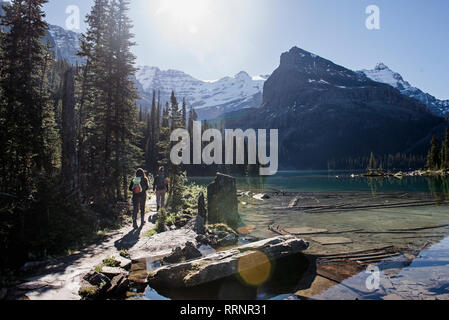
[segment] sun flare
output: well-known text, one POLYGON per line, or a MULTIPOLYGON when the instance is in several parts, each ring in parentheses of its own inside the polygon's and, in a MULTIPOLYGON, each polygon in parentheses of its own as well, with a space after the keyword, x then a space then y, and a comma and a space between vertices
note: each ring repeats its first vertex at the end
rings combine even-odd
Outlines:
POLYGON ((197 23, 207 15, 209 6, 211 1, 205 0, 162 0, 159 8, 156 13, 158 15, 164 14, 169 16, 177 22, 184 22, 197 23))

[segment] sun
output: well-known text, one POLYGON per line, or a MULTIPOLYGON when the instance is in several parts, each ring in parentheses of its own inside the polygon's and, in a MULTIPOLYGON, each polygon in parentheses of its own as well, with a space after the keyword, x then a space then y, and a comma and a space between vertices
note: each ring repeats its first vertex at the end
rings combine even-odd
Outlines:
POLYGON ((167 16, 176 21, 173 22, 180 23, 193 24, 200 23, 202 18, 203 19, 208 15, 208 9, 211 2, 210 0, 162 0, 156 14, 161 15, 167 16))

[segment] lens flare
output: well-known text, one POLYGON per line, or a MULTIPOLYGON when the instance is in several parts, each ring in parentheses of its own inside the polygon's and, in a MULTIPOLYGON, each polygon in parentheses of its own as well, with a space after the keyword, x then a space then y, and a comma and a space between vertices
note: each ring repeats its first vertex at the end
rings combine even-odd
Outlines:
POLYGON ((242 280, 247 284, 253 286, 259 286, 269 280, 271 274, 272 266, 270 260, 267 255, 260 251, 253 251, 242 257, 240 259, 238 263, 238 268, 239 274, 242 280))

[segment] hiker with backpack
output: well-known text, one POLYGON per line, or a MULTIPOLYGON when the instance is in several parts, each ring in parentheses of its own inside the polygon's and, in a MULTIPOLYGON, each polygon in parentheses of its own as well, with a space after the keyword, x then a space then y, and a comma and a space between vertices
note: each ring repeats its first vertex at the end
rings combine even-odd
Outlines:
POLYGON ((157 210, 158 212, 161 208, 165 208, 165 198, 166 194, 168 191, 168 177, 167 179, 164 173, 164 167, 160 167, 158 173, 154 178, 153 189, 156 193, 157 206, 157 210))
POLYGON ((137 223, 137 214, 140 207, 141 217, 141 228, 145 223, 145 208, 147 197, 147 191, 149 188, 149 183, 147 178, 143 169, 137 169, 136 176, 131 182, 129 189, 133 194, 132 200, 133 204, 133 226, 136 230, 138 228, 137 223))

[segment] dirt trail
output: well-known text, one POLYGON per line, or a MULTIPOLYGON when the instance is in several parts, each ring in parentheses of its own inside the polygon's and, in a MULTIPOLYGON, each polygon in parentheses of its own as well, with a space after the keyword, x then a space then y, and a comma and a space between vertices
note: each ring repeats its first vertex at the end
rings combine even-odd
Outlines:
MULTIPOLYGON (((155 197, 151 197, 147 202, 147 208, 150 207, 150 212, 146 214, 146 223, 143 228, 137 230, 133 230, 132 225, 128 225, 119 230, 115 231, 108 235, 104 241, 90 246, 68 257, 61 258, 45 267, 38 274, 26 279, 28 281, 15 288, 18 292, 33 300, 77 300, 81 299, 78 294, 82 274, 91 270, 101 263, 106 258, 113 256, 119 256, 120 249, 130 249, 142 237, 155 226, 154 224, 156 212, 156 201, 155 197)), ((138 223, 140 227, 140 217, 138 217, 138 223)))

